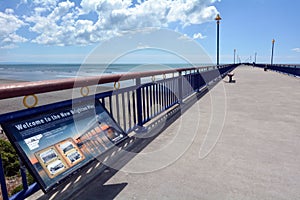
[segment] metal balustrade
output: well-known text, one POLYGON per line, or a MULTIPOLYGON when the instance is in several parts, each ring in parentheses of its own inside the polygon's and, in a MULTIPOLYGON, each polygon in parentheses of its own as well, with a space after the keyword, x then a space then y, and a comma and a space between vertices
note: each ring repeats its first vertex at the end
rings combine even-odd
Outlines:
MULTIPOLYGON (((109 83, 115 83, 115 89, 110 91, 105 92, 94 95, 94 98, 100 101, 113 117, 123 130, 127 133, 141 129, 146 123, 174 105, 179 104, 186 98, 215 81, 219 80, 225 76, 231 71, 239 65, 237 63, 232 65, 226 65, 192 68, 181 68, 168 70, 128 73, 124 74, 104 75, 100 77, 69 79, 8 84, 0 85, 0 99, 4 99, 17 97, 21 97, 25 95, 29 95, 63 90, 68 89, 84 87, 109 83), (119 83, 127 80, 134 80, 135 84, 131 86, 119 88, 119 83)), ((17 194, 9 198, 7 194, 1 157, 0 158, 0 169, 2 193, 3 199, 24 199, 40 189, 36 183, 30 186, 25 185, 26 180, 25 171, 22 165, 21 169, 21 173, 24 181, 23 190, 17 194)))
POLYGON ((292 75, 300 77, 300 65, 283 64, 272 64, 274 65, 266 64, 254 64, 255 67, 265 68, 263 69, 267 70, 271 70, 286 74, 292 75))

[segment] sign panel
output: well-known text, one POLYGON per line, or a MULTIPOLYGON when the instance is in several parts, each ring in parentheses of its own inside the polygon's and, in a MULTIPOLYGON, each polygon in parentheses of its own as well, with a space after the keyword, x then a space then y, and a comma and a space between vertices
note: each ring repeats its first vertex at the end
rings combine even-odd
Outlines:
POLYGON ((25 162, 41 186, 44 192, 48 191, 60 181, 75 171, 100 155, 105 151, 126 138, 127 136, 116 123, 108 113, 106 109, 98 102, 81 100, 76 103, 69 102, 71 104, 60 107, 59 103, 52 105, 52 109, 34 112, 22 111, 11 114, 11 119, 7 120, 1 124, 9 139, 25 162))

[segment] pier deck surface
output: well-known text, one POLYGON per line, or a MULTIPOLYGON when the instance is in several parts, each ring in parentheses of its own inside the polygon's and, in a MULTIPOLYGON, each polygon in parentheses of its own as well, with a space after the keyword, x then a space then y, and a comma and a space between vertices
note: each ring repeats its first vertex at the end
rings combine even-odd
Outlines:
POLYGON ((265 72, 261 69, 247 66, 241 66, 234 70, 234 77, 235 83, 227 83, 228 77, 226 77, 185 112, 181 116, 124 166, 106 181, 101 181, 105 173, 96 178, 80 191, 74 195, 74 199, 300 199, 300 101, 300 79, 269 71, 265 72))

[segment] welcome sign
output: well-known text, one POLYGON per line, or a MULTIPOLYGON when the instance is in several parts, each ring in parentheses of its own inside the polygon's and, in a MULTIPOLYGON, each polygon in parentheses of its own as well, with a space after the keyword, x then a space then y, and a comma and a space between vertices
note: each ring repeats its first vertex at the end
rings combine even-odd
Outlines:
POLYGON ((87 101, 83 98, 76 101, 75 103, 71 101, 66 105, 62 106, 58 103, 51 105, 47 110, 38 108, 16 112, 5 115, 6 120, 1 125, 11 143, 15 146, 17 151, 37 180, 44 192, 48 191, 60 181, 95 158, 127 137, 127 136, 121 129, 102 105, 97 101, 87 101))

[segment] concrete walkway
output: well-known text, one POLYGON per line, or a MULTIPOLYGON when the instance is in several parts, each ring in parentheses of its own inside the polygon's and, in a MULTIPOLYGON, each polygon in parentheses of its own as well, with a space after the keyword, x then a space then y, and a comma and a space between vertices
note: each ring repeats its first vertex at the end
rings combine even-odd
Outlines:
POLYGON ((244 66, 240 66, 234 71, 236 83, 227 83, 228 76, 218 84, 165 130, 144 149, 119 170, 115 171, 114 166, 109 170, 115 174, 104 181, 105 173, 110 173, 108 170, 88 184, 85 188, 74 195, 74 199, 300 199, 300 79, 270 71, 266 72, 261 69, 244 66))

